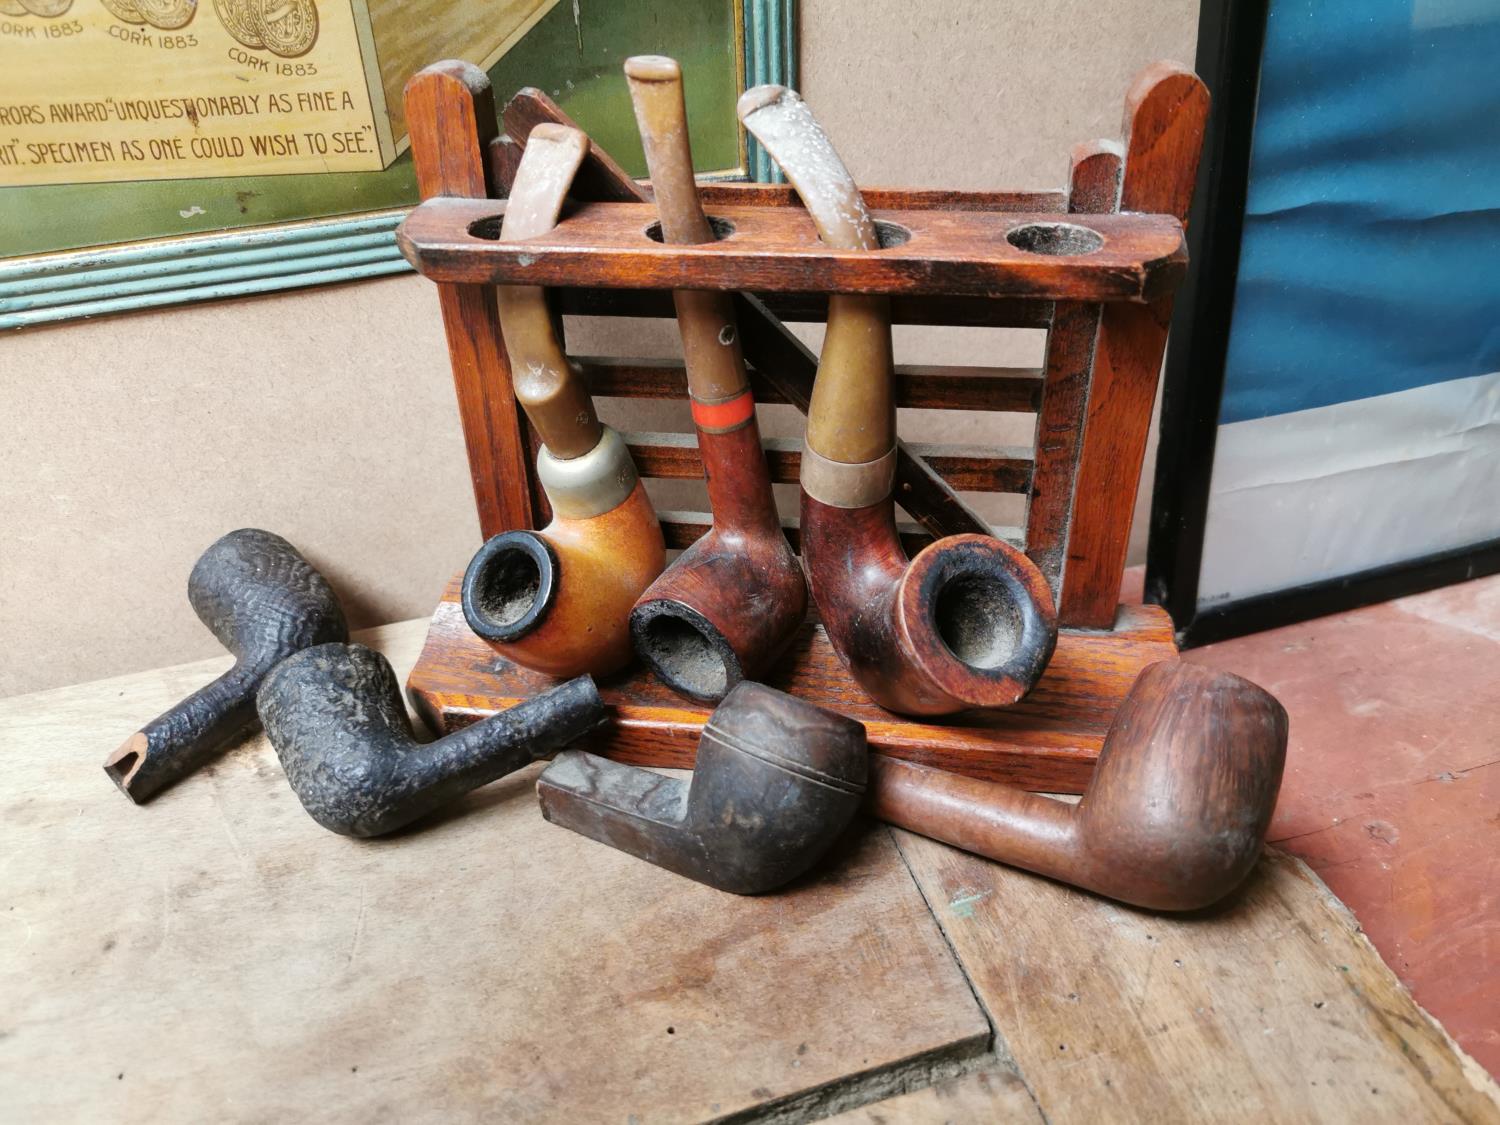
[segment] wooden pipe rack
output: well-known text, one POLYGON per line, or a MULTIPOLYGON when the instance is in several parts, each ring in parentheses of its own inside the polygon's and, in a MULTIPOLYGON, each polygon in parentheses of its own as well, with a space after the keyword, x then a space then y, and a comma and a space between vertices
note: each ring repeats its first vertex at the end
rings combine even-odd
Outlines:
MULTIPOLYGON (((406 89, 412 148, 423 200, 397 231, 402 252, 438 286, 483 535, 544 524, 551 514, 533 473, 537 444, 515 402, 493 299, 496 284, 552 287, 559 313, 600 316, 672 316, 672 288, 735 290, 740 332, 757 400, 807 407, 817 361, 782 321, 821 319, 829 292, 890 293, 895 323, 1043 328, 1049 336, 1042 368, 897 367, 897 403, 902 407, 1036 413, 1033 449, 901 444, 896 499, 916 522, 902 527, 909 550, 949 533, 990 532, 1023 546, 1052 584, 1062 627, 1055 656, 1038 687, 1015 708, 917 722, 880 710, 852 683, 816 621, 807 624, 766 683, 865 722, 872 746, 897 757, 1045 791, 1082 791, 1115 710, 1145 664, 1177 656, 1169 618, 1158 607, 1118 605, 1132 514, 1175 288, 1187 265, 1182 236, 1207 114, 1207 91, 1193 73, 1164 62, 1146 68, 1127 95, 1123 140, 1080 144, 1072 154, 1068 189, 1047 193, 868 189, 863 193, 882 230, 883 250, 864 255, 823 247, 794 193, 784 186, 705 184, 702 195, 721 240, 702 246, 667 246, 653 239, 650 193, 595 146, 574 183, 573 201, 553 232, 520 242, 497 239, 503 196, 526 136, 541 121, 572 123, 543 93, 524 89, 505 106, 501 135, 489 86, 473 67, 442 62, 419 73, 406 89), (956 496, 956 490, 1015 492, 1027 497, 1025 529, 990 529, 956 496)), ((466 627, 455 578, 444 595, 407 688, 413 704, 435 729, 446 730, 506 707, 554 682, 498 657, 466 627)), ((708 708, 683 700, 637 667, 600 684, 618 722, 597 750, 627 762, 688 767, 708 708)), ((681 363, 578 356, 595 396, 677 398, 686 393, 681 363)), ((626 434, 642 477, 701 478, 694 434, 626 434)), ((709 529, 707 513, 660 512, 669 547, 685 547, 709 529)), ((766 442, 774 481, 797 481, 798 443, 766 442)))

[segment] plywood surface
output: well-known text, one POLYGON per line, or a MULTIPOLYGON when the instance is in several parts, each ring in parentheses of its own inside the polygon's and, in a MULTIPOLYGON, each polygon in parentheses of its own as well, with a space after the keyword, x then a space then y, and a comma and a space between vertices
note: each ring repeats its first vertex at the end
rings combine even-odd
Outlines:
MULTIPOLYGON (((1170 918, 1108 903, 1049 881, 1033 878, 901 831, 897 841, 995 1025, 997 1054, 1008 1059, 1049 1121, 1500 1122, 1500 1096, 1491 1080, 1408 995, 1360 931, 1353 917, 1300 861, 1269 851, 1241 893, 1229 904, 1192 917, 1170 918)), ((952 1096, 972 1099, 976 1091, 959 1084, 952 1096)), ((929 1107, 941 1104, 936 1089, 921 1099, 929 1107)))
MULTIPOLYGON (((221 659, 0 701, 0 738, 9 766, 0 809, 0 1118, 23 1121, 380 1120, 641 1121, 836 1119, 851 1122, 1184 1120, 1500 1122, 1493 1085, 1413 1002, 1320 881, 1296 860, 1274 855, 1231 907, 1193 919, 1167 919, 1133 911, 884 827, 854 832, 823 872, 783 894, 750 901, 708 891, 545 823, 536 812, 531 770, 474 794, 451 813, 386 841, 355 842, 328 835, 303 814, 263 739, 247 744, 145 808, 132 807, 110 787, 98 764, 123 732, 224 668, 221 659)), ((426 621, 374 631, 402 674, 416 658, 426 621)))
MULTIPOLYGON (((776 1102, 865 1071, 982 1052, 989 1028, 886 831, 859 834, 820 875, 775 898, 741 899, 697 886, 542 821, 528 771, 489 787, 441 821, 384 841, 356 842, 328 834, 303 813, 261 737, 141 809, 114 792, 99 765, 116 740, 224 665, 208 662, 10 700, 0 707, 0 739, 10 763, 0 809, 0 1117, 26 1121, 451 1120, 685 1121, 706 1119, 776 1102)), ((378 630, 402 673, 415 656, 425 622, 378 630)))

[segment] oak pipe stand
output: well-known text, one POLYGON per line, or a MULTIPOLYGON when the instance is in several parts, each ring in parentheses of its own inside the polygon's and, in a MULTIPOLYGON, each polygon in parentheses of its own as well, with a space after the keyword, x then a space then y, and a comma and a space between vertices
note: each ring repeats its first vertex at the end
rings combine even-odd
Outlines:
MULTIPOLYGON (((897 526, 908 554, 947 534, 992 534, 1023 548, 1054 593, 1060 629, 1056 649, 1039 684, 1015 707, 927 720, 903 719, 877 707, 848 677, 816 619, 801 628, 763 682, 866 723, 872 751, 1034 791, 1082 792, 1116 711, 1145 666, 1177 656, 1169 619, 1159 607, 1118 604, 1131 520, 1175 286, 1186 268, 1182 237, 1207 111, 1207 93, 1196 75, 1160 62, 1144 70, 1126 97, 1123 138, 1077 146, 1063 191, 864 190, 886 248, 869 254, 825 247, 789 187, 745 184, 700 185, 704 208, 734 231, 712 243, 684 246, 653 241, 645 232, 659 218, 647 186, 633 180, 595 143, 573 182, 572 204, 551 234, 516 244, 498 239, 505 183, 534 125, 572 122, 538 90, 522 90, 504 107, 500 136, 492 95, 452 63, 430 68, 412 83, 422 96, 407 101, 412 145, 425 200, 397 233, 404 254, 446 294, 445 317, 483 534, 543 525, 550 515, 527 463, 534 439, 516 408, 490 313, 494 285, 523 282, 549 286, 562 314, 672 317, 674 289, 730 290, 756 401, 807 408, 817 361, 781 320, 821 321, 831 292, 887 293, 894 323, 1032 328, 1047 332, 1046 358, 1038 369, 903 366, 896 355, 895 406, 1032 413, 1037 421, 1032 448, 897 444, 896 503, 915 523, 897 526), (1025 500, 1025 528, 989 528, 956 491, 1018 492, 1025 500)), ((407 683, 412 703, 439 730, 455 729, 556 683, 500 659, 468 630, 454 583, 437 609, 423 654, 407 683)), ((617 720, 603 754, 638 764, 688 767, 711 705, 687 701, 638 668, 599 682, 617 720)), ((595 397, 683 398, 688 384, 680 363, 575 356, 595 397)), ((703 464, 691 434, 623 434, 642 477, 701 479, 703 464)), ((661 512, 667 547, 686 548, 710 530, 707 513, 661 512)), ((773 484, 799 480, 801 443, 764 442, 773 484)), ((800 550, 799 529, 791 522, 787 538, 800 550)))

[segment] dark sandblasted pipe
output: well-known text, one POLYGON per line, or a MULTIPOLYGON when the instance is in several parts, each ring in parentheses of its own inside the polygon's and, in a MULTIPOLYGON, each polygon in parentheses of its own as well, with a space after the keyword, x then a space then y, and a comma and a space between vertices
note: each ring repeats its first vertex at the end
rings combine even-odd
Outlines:
POLYGON ((1286 711, 1270 693, 1237 676, 1188 663, 1160 662, 1145 669, 1115 716, 1088 788, 1078 805, 877 755, 872 760, 874 813, 885 821, 946 843, 1135 905, 1163 911, 1193 910, 1212 904, 1234 890, 1249 873, 1260 853, 1282 779, 1288 730, 1286 711))
POLYGON ((691 783, 580 752, 564 752, 541 773, 537 792, 546 819, 714 888, 740 894, 760 894, 782 885, 811 868, 847 826, 860 806, 866 782, 868 753, 863 725, 748 680, 733 689, 714 711, 703 730, 691 783))
POLYGON ((368 837, 391 832, 474 789, 551 754, 602 725, 608 717, 592 678, 582 676, 428 744, 417 743, 393 670, 383 655, 359 645, 328 644, 309 649, 278 665, 259 693, 258 712, 295 793, 313 820, 341 835, 368 837))
MULTIPOLYGON (((691 403, 713 519, 711 531, 691 545, 645 593, 630 614, 634 648, 666 685, 689 698, 716 702, 743 679, 756 679, 786 646, 806 615, 808 593, 803 573, 780 525, 729 294, 709 291, 674 292, 691 403)), ((626 60, 625 70, 647 161, 663 242, 677 244, 711 243, 716 236, 701 206, 693 173, 681 70, 676 60, 659 56, 638 56, 626 60)))
MULTIPOLYGON (((583 379, 564 352, 541 287, 503 286, 496 289, 500 320, 516 397, 543 444, 537 459, 537 475, 555 518, 542 530, 517 529, 494 536, 476 553, 465 574, 460 597, 470 629, 509 660, 552 676, 602 675, 623 667, 631 659, 630 611, 636 600, 665 567, 665 546, 659 522, 623 439, 599 420, 583 379)), ((500 231, 502 239, 521 241, 554 228, 570 185, 590 143, 580 130, 544 123, 532 129, 516 173, 500 231)))
MULTIPOLYGON (((831 294, 827 330, 810 404, 800 476, 802 548, 810 582, 829 640, 861 687, 881 706, 903 714, 932 715, 1013 704, 1032 688, 1050 659, 1056 641, 1056 615, 1050 589, 1038 568, 1020 551, 990 536, 958 535, 931 544, 908 563, 894 523, 893 491, 896 456, 895 405, 888 298, 862 294, 831 294)), ((855 183, 806 105, 794 92, 777 85, 748 90, 737 105, 741 121, 787 174, 824 242, 841 249, 877 253, 880 248, 878 230, 855 183)))
POLYGON ((348 630, 340 604, 325 579, 284 538, 260 529, 238 529, 218 539, 196 562, 188 580, 188 598, 197 616, 237 659, 231 669, 148 724, 111 754, 103 768, 124 794, 139 804, 212 758, 214 754, 253 728, 255 721, 255 694, 265 676, 283 659, 311 645, 347 639, 348 630))

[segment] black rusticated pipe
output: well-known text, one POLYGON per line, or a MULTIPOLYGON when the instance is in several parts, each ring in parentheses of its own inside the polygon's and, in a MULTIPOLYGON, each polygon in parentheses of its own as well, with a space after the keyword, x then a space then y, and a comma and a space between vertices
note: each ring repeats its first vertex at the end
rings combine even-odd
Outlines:
POLYGON ((188 581, 188 598, 198 617, 237 659, 231 669, 142 728, 113 753, 103 769, 127 796, 139 804, 210 759, 214 754, 255 727, 255 694, 266 675, 283 659, 309 646, 348 639, 347 623, 337 597, 322 575, 286 539, 267 531, 249 528, 232 531, 213 543, 195 563, 188 581))
POLYGON ((864 725, 748 680, 733 688, 704 725, 691 783, 582 752, 566 751, 543 771, 536 788, 546 819, 711 887, 739 894, 763 894, 792 880, 816 863, 845 829, 861 805, 869 765, 864 725))
POLYGON ((306 650, 280 664, 265 681, 257 698, 260 717, 295 793, 312 819, 337 834, 365 837, 387 834, 460 796, 558 750, 607 722, 606 709, 591 676, 579 677, 426 745, 416 740, 394 672, 383 655, 357 644, 326 644, 306 650))

